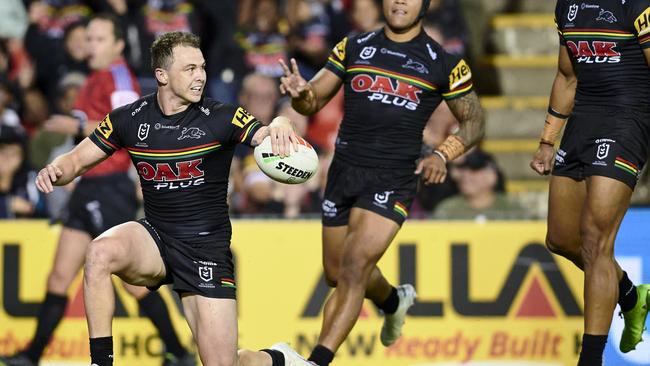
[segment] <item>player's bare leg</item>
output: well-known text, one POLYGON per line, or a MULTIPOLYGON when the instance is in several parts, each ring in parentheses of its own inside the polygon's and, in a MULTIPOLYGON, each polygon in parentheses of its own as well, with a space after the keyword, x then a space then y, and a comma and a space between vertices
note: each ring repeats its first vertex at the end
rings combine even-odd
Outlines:
POLYGON ((311 354, 310 359, 320 365, 327 365, 355 324, 361 309, 363 299, 371 277, 377 263, 399 230, 399 225, 393 221, 370 211, 354 207, 351 212, 346 236, 341 254, 341 260, 337 278, 337 287, 326 303, 324 311, 324 318, 318 345, 311 354))
POLYGON ((153 286, 159 283, 165 276, 165 267, 156 244, 146 229, 137 222, 130 222, 117 226, 105 232, 92 242, 87 251, 84 278, 84 300, 91 344, 91 361, 99 366, 112 365, 112 333, 111 326, 115 305, 114 292, 111 280, 111 275, 116 274, 128 283, 141 286, 153 286))
POLYGON ((611 323, 612 315, 616 305, 619 293, 617 267, 614 257, 614 243, 618 229, 627 210, 632 192, 629 186, 617 180, 608 177, 594 176, 586 179, 587 195, 581 221, 582 253, 585 275, 585 333, 579 365, 589 365, 596 364, 602 361, 602 353, 611 323))
MULTIPOLYGON (((322 232, 323 252, 323 265, 327 283, 331 287, 336 287, 340 268, 342 255, 347 234, 348 234, 348 225, 343 226, 323 226, 322 232)), ((365 298, 369 299, 379 305, 388 298, 393 287, 390 284, 383 275, 378 267, 375 265, 370 277, 365 293, 365 298)))
POLYGON ((182 302, 186 317, 198 348, 201 360, 204 366, 234 366, 238 364, 237 357, 237 339, 238 335, 236 303, 235 299, 227 299, 209 298, 197 295, 183 295, 182 302))

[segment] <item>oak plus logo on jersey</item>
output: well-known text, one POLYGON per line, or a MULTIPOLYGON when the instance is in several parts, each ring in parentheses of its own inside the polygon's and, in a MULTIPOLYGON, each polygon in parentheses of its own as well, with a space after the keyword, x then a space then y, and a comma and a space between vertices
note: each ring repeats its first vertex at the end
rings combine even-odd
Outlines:
POLYGON ((578 41, 577 43, 573 41, 567 41, 567 45, 577 62, 588 64, 619 63, 621 60, 621 54, 615 49, 617 46, 617 42, 607 41, 578 41))
POLYGON ((387 76, 377 75, 372 76, 365 74, 358 74, 351 81, 351 89, 358 93, 367 92, 373 92, 367 97, 371 101, 379 101, 384 104, 389 104, 405 108, 412 111, 416 110, 420 102, 419 94, 423 93, 421 89, 405 82, 400 80, 393 80, 387 76))
POLYGON ((157 182, 153 187, 157 190, 165 189, 170 190, 181 189, 201 185, 205 183, 205 172, 200 166, 203 159, 194 159, 194 160, 171 163, 158 163, 154 164, 142 161, 137 163, 136 166, 138 173, 143 180, 157 182))

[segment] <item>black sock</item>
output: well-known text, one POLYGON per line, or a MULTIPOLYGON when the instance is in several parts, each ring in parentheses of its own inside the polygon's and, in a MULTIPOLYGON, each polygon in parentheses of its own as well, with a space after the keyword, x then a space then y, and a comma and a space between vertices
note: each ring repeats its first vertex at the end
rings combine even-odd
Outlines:
POLYGON ((602 364, 603 353, 607 340, 607 335, 595 335, 583 334, 582 347, 578 363, 578 366, 601 366, 602 364))
POLYGON ((100 366, 113 366, 113 336, 108 337, 90 338, 90 347, 91 363, 100 366))
POLYGON ((138 301, 142 313, 150 319, 158 331, 160 337, 164 345, 165 351, 170 353, 179 358, 186 356, 188 352, 185 349, 181 344, 179 340, 172 324, 167 306, 161 297, 157 292, 151 292, 138 301))
POLYGON ((31 343, 22 353, 33 362, 37 364, 41 357, 45 348, 49 342, 52 335, 63 317, 67 303, 67 297, 50 293, 48 291, 43 302, 40 307, 38 314, 36 331, 31 343))
POLYGON ((272 359, 272 366, 285 366, 285 362, 284 355, 280 351, 269 349, 263 349, 259 351, 269 354, 272 359))
POLYGON ((619 283, 619 293, 618 304, 620 305, 621 311, 626 312, 634 308, 636 304, 638 296, 636 289, 636 287, 628 277, 626 272, 623 272, 623 275, 619 283))
POLYGON ((319 344, 313 349, 311 354, 308 360, 313 362, 320 366, 328 366, 332 361, 334 357, 334 353, 327 348, 319 344))
POLYGON ((375 302, 375 305, 385 313, 383 314, 394 314, 399 306, 399 298, 396 287, 392 287, 391 291, 388 297, 381 303, 375 302))

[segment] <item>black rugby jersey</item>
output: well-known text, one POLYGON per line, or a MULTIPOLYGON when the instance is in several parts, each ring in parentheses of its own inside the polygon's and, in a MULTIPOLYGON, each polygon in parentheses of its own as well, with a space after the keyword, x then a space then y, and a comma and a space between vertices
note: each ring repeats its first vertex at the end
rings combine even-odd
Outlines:
POLYGON ((344 84, 344 115, 336 142, 335 157, 348 163, 365 167, 413 168, 420 154, 424 128, 431 114, 444 98, 448 100, 462 96, 472 91, 471 69, 463 59, 445 52, 442 47, 423 32, 410 41, 401 43, 390 41, 382 29, 376 31, 345 38, 334 48, 325 67, 341 78, 344 84))
POLYGON ((555 18, 560 38, 560 44, 566 46, 573 63, 573 67, 577 76, 577 85, 575 107, 577 109, 595 106, 606 106, 645 107, 650 96, 650 71, 642 50, 650 46, 650 0, 558 0, 556 7, 555 18))
POLYGON ((227 191, 230 166, 235 146, 239 143, 250 145, 253 136, 262 125, 259 121, 244 109, 224 104, 205 97, 198 103, 190 105, 185 111, 169 116, 163 114, 157 102, 156 93, 142 98, 132 104, 113 110, 101 123, 89 138, 102 150, 109 155, 121 148, 128 151, 139 175, 144 197, 145 216, 153 225, 168 234, 180 238, 195 238, 206 236, 219 241, 230 241, 231 227, 228 214, 227 191))

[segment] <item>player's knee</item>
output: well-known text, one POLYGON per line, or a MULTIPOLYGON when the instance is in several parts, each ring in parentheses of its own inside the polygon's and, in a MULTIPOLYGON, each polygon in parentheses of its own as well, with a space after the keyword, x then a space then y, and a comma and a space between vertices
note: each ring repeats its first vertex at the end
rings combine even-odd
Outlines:
POLYGON ((256 364, 256 360, 257 360, 255 352, 248 350, 239 350, 238 352, 238 356, 239 366, 252 366, 256 364))
POLYGON ((555 254, 560 255, 565 255, 567 251, 567 243, 562 241, 561 237, 549 231, 546 237, 546 246, 549 251, 555 254))
POLYGON ((339 264, 331 260, 324 260, 324 270, 325 280, 328 286, 333 288, 337 286, 338 277, 339 271, 339 264))
POLYGON ((343 281, 355 283, 359 283, 365 281, 365 276, 369 276, 376 262, 372 257, 361 254, 354 255, 350 255, 343 258, 337 280, 338 282, 343 281))
POLYGON ((605 259, 606 260, 613 258, 613 243, 610 243, 607 237, 607 232, 601 227, 597 225, 589 224, 583 226, 581 234, 582 234, 581 256, 586 268, 594 265, 597 261, 605 259))
POLYGON ((111 263, 113 263, 116 255, 115 251, 114 240, 107 238, 100 238, 92 241, 87 250, 84 271, 86 277, 98 275, 111 274, 111 263))

